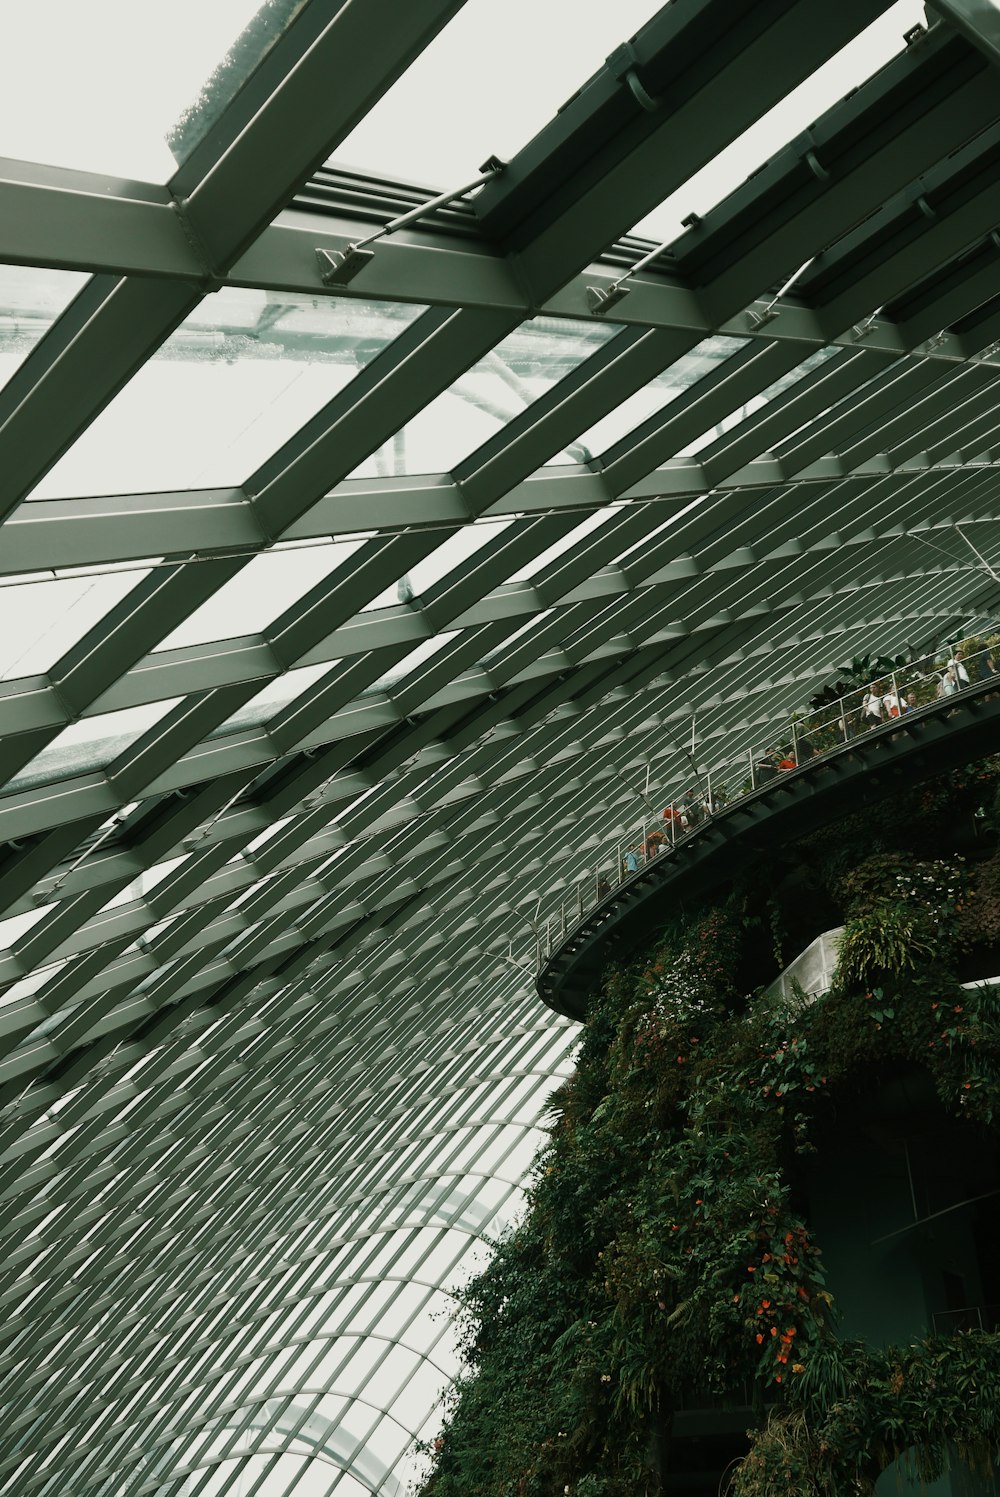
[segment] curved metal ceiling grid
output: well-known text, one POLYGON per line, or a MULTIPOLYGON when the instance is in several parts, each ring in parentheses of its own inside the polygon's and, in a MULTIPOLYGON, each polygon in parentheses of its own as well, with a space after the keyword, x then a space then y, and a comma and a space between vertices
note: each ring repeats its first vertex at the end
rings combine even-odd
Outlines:
POLYGON ((569 1065, 574 1032, 536 1004, 526 966, 533 925, 636 811, 636 785, 684 778, 693 719, 700 759, 731 757, 850 653, 928 646, 998 608, 995 407, 1000 383, 995 211, 1000 109, 988 58, 944 22, 914 33, 894 58, 662 253, 602 320, 593 300, 637 260, 631 225, 887 8, 880 0, 686 0, 665 6, 474 201, 384 241, 353 283, 325 288, 315 251, 340 250, 420 194, 316 168, 459 8, 458 0, 308 1, 164 189, 8 161, 0 180, 0 623, 0 1383, 6 1412, 0 1493, 300 1494, 401 1493, 456 1357, 443 1309, 486 1235, 517 1205, 546 1092, 569 1065))

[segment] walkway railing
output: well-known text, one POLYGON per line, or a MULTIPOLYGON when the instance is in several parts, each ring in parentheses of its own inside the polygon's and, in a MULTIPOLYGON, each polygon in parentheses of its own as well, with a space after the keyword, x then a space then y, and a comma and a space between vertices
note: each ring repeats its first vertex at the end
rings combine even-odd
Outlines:
POLYGON ((944 663, 926 669, 926 663, 899 668, 808 713, 782 717, 759 736, 763 749, 745 751, 711 767, 693 769, 685 787, 658 796, 647 789, 635 793, 644 804, 644 813, 603 850, 594 865, 576 879, 572 891, 536 932, 536 972, 594 908, 614 890, 637 876, 647 864, 694 834, 708 820, 785 775, 836 753, 850 742, 873 731, 903 727, 912 714, 921 715, 932 707, 944 710, 947 698, 995 677, 1000 691, 1000 659, 995 664, 991 650, 986 650, 961 658, 957 670, 944 663))

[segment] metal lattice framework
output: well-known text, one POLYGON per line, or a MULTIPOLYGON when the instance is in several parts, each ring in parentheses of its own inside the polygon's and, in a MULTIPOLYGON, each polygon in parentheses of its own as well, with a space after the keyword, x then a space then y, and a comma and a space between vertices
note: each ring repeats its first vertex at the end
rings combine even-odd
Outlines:
POLYGON ((744 746, 852 651, 926 648, 998 609, 1000 327, 996 36, 979 34, 972 0, 942 0, 892 57, 651 262, 630 229, 885 11, 887 0, 672 0, 480 191, 385 239, 352 279, 328 273, 347 247, 432 195, 322 163, 461 8, 461 0, 271 0, 284 19, 200 129, 165 187, 10 160, 0 176, 0 1254, 0 1497, 402 1493, 414 1434, 433 1432, 435 1395, 456 1369, 447 1295, 519 1196, 547 1092, 568 1065, 576 1032, 536 1002, 527 968, 533 927, 635 809, 635 785, 685 779, 694 717, 700 758, 744 746))

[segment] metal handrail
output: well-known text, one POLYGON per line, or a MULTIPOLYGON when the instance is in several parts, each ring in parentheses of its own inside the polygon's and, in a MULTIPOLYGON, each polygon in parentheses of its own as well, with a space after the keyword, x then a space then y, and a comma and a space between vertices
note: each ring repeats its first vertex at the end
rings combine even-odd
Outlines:
POLYGON ((811 712, 782 717, 759 738, 770 746, 760 752, 751 749, 730 760, 695 773, 698 793, 692 788, 652 799, 648 787, 642 797, 647 806, 644 816, 607 846, 606 853, 574 881, 574 889, 537 932, 535 947, 536 974, 610 892, 636 879, 646 865, 696 833, 707 820, 756 794, 763 786, 812 763, 831 757, 855 740, 877 730, 902 727, 912 714, 920 714, 968 688, 995 679, 1000 691, 1000 658, 994 662, 992 649, 988 648, 960 659, 965 677, 945 693, 943 685, 950 666, 944 663, 922 672, 917 664, 893 670, 811 712), (647 809, 657 798, 664 807, 660 817, 647 809))

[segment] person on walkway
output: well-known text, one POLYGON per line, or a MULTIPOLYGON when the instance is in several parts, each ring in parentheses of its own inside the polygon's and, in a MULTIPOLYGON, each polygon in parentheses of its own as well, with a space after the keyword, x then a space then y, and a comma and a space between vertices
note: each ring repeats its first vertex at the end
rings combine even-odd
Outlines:
POLYGON ((954 669, 959 688, 970 684, 970 675, 964 662, 963 653, 960 647, 956 647, 947 665, 954 669))
POLYGON ((901 706, 900 699, 895 689, 890 688, 890 691, 883 696, 882 701, 883 710, 887 718, 898 718, 901 714, 901 706))
POLYGON ((758 784, 766 783, 775 778, 778 772, 778 755, 776 750, 771 746, 756 764, 756 778, 758 784))
POLYGON ((687 790, 683 803, 683 811, 688 827, 696 827, 701 819, 701 808, 694 788, 687 790))
POLYGON ((882 720, 883 715, 882 704, 882 696, 876 683, 871 683, 868 688, 862 700, 861 707, 861 722, 862 728, 869 729, 876 727, 882 720))
POLYGON ((679 836, 688 824, 681 808, 671 802, 663 811, 662 816, 665 827, 669 836, 674 837, 679 836))
POLYGON ((960 689, 960 684, 954 665, 949 665, 941 677, 937 693, 938 697, 946 697, 957 693, 960 689))

